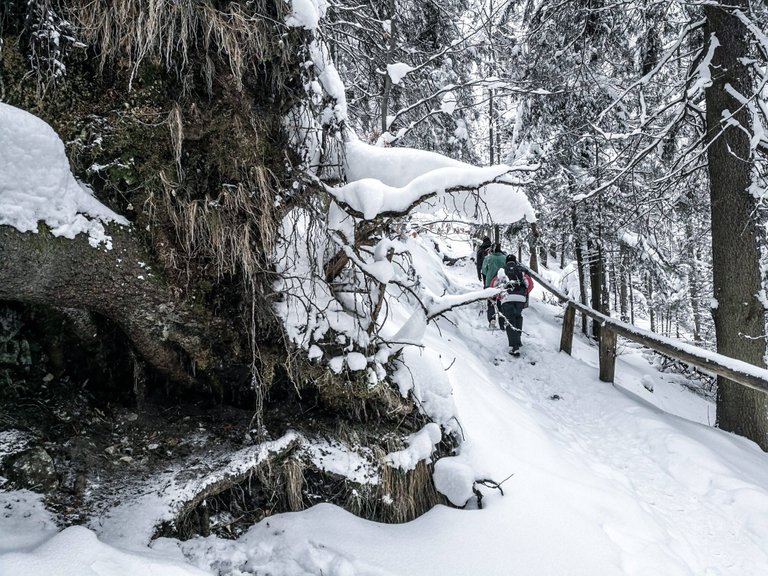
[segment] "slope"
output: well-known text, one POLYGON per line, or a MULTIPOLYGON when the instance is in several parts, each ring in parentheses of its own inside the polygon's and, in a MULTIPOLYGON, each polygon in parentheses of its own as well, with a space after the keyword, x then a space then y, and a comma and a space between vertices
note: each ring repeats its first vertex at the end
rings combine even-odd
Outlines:
MULTIPOLYGON (((208 537, 182 542, 165 538, 128 556, 105 544, 98 549, 109 570, 95 570, 93 554, 84 559, 68 552, 74 539, 83 542, 92 535, 82 528, 65 530, 32 552, 0 555, 0 574, 61 573, 62 565, 79 574, 128 574, 152 564, 198 574, 187 563, 216 574, 323 575, 596 575, 761 575, 768 569, 768 456, 750 442, 708 426, 713 406, 652 367, 638 350, 623 346, 614 386, 597 381, 597 348, 577 336, 572 358, 558 352, 561 309, 543 301, 538 289, 525 313, 523 357, 509 358, 504 333, 487 329, 483 302, 457 309, 427 328, 423 350, 438 353, 451 385, 464 439, 459 455, 480 477, 503 481, 504 495, 485 487, 482 511, 470 500, 465 511, 439 506, 412 523, 392 526, 367 522, 330 505, 267 518, 235 542, 208 537)), ((469 242, 428 238, 411 246, 423 282, 435 291, 457 292, 478 288, 473 263, 466 258, 445 269, 429 246, 436 239, 444 254, 455 257, 469 254, 469 242)), ((409 316, 406 301, 392 301, 391 321, 409 316)), ((23 533, 25 520, 16 516, 13 529, 23 533)), ((0 523, 0 537, 12 529, 7 523, 0 523)), ((42 524, 39 514, 29 517, 42 524)))

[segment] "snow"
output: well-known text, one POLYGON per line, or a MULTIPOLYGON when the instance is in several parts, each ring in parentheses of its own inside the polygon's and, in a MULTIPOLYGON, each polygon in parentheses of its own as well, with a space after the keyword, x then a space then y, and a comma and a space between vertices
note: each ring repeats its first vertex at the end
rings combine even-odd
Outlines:
POLYGON ((348 447, 337 443, 324 440, 317 440, 307 444, 306 451, 313 463, 320 469, 348 479, 359 484, 376 484, 379 480, 376 471, 371 468, 370 459, 358 454, 348 447))
POLYGON ((441 101, 441 111, 449 115, 453 114, 456 108, 457 104, 457 100, 455 95, 451 92, 447 92, 443 97, 441 101))
POLYGON ((347 365, 351 371, 358 371, 365 370, 367 366, 367 360, 365 356, 358 352, 351 352, 346 356, 347 365))
POLYGON ((0 574, 17 575, 29 574, 31 575, 54 574, 58 576, 128 576, 134 574, 173 576, 183 576, 204 575, 208 573, 191 567, 186 563, 156 554, 126 552, 101 542, 95 533, 83 527, 73 526, 60 532, 30 552, 19 551, 0 555, 0 574))
POLYGON ((437 461, 434 467, 433 479, 436 490, 444 495, 456 506, 464 506, 469 499, 473 496, 473 486, 475 479, 474 470, 457 457, 444 457, 437 461))
MULTIPOLYGON (((651 574, 690 576, 763 576, 768 563, 768 456, 749 440, 715 429, 713 402, 690 392, 683 376, 660 373, 641 347, 621 342, 614 386, 598 381, 596 346, 575 334, 571 357, 558 352, 563 309, 545 302, 538 282, 525 313, 522 357, 510 358, 504 332, 487 330, 484 299, 497 291, 483 289, 476 278, 470 239, 463 230, 447 234, 421 231, 398 241, 383 240, 359 266, 381 283, 398 275, 386 255, 409 252, 426 312, 413 298, 386 289, 387 313, 379 331, 387 343, 371 359, 348 346, 371 344, 354 318, 354 300, 344 307, 322 283, 307 282, 326 248, 308 215, 292 211, 284 221, 276 253, 275 270, 284 277, 274 288, 287 296, 277 306, 289 337, 317 361, 325 356, 317 342, 332 329, 345 351, 327 361, 336 372, 365 370, 372 385, 387 361, 395 367, 394 384, 432 420, 409 437, 405 447, 384 457, 393 467, 410 470, 420 461, 434 459, 434 449, 446 432, 461 440, 454 453, 435 462, 434 485, 456 508, 439 505, 414 521, 392 526, 367 521, 329 504, 266 518, 236 540, 208 538, 149 540, 157 523, 172 518, 184 499, 224 475, 235 475, 294 442, 302 456, 330 473, 364 485, 380 481, 363 454, 348 446, 289 433, 276 441, 234 452, 214 468, 176 470, 147 482, 142 492, 92 519, 87 527, 57 528, 41 497, 26 491, 0 492, 0 573, 4 576, 154 574, 188 576, 204 574, 294 576, 298 575, 361 576, 409 575, 640 576, 651 574), (501 481, 503 493, 476 480, 501 481), (461 259, 455 266, 444 266, 443 255, 461 259), (310 245, 306 252, 288 249, 300 242, 310 245), (484 496, 479 510, 473 486, 484 496)), ((19 229, 34 231, 40 219, 62 232, 97 234, 102 221, 125 221, 96 202, 72 177, 61 141, 45 123, 26 113, 0 103, 0 215, 19 229)), ((507 183, 485 186, 481 193, 499 222, 533 218, 533 210, 506 167, 476 168, 437 154, 402 148, 377 148, 352 139, 346 143, 348 185, 328 190, 337 200, 369 218, 407 206, 426 194, 503 177, 507 183)), ((354 219, 332 203, 328 219, 339 247, 353 238, 354 219)), ((320 2, 293 2, 294 25, 311 26, 322 11, 320 2)), ((0 456, 22 450, 29 439, 20 431, 0 434, 0 456)), ((541 271, 556 286, 574 289, 573 265, 563 270, 541 271)), ((323 81, 331 91, 338 87, 331 67, 323 81)), ((445 218, 446 206, 419 206, 445 218)), ((315 65, 325 66, 325 54, 315 53, 315 65)), ((628 243, 642 239, 624 235, 628 243)))
POLYGON ((291 12, 285 20, 286 24, 290 27, 297 27, 309 30, 316 30, 320 20, 325 14, 327 7, 325 0, 290 0, 291 12))
MULTIPOLYGON (((768 456, 746 439, 713 428, 714 404, 680 386, 681 377, 657 372, 641 348, 621 344, 614 386, 597 381, 597 348, 575 335, 572 357, 558 352, 562 308, 544 303, 538 282, 525 313, 522 358, 509 358, 503 333, 486 329, 483 301, 452 311, 449 318, 425 325, 404 300, 394 302, 388 331, 419 340, 424 348, 406 347, 405 363, 416 368, 411 387, 433 378, 448 386, 464 440, 455 455, 436 461, 434 483, 456 506, 468 501, 465 511, 439 505, 413 522, 390 526, 364 520, 327 503, 302 512, 270 516, 233 542, 211 537, 186 540, 159 539, 149 548, 127 537, 108 538, 102 527, 72 528, 56 533, 38 498, 17 492, 2 493, 0 575, 29 576, 47 573, 110 576, 133 574, 348 575, 510 575, 549 576, 553 574, 617 576, 665 575, 762 576, 768 564, 768 456), (500 492, 478 484, 485 508, 478 510, 470 491, 474 479, 489 478, 498 482, 507 478, 500 492), (418 367, 421 356, 433 359, 418 367)), ((479 291, 473 263, 468 260, 448 269, 428 254, 431 238, 412 240, 425 246, 422 252, 410 246, 423 279, 435 293, 442 284, 450 291, 479 291)), ((357 470, 356 455, 318 441, 312 453, 331 471, 357 470)), ((407 465, 431 452, 437 424, 419 431, 397 461, 407 465)), ((561 272, 552 269, 543 273, 557 283, 561 272)), ((470 253, 471 247, 454 242, 456 252, 470 253)), ((121 518, 127 529, 136 525, 134 516, 121 518)))
POLYGON ((513 171, 529 171, 531 166, 504 166, 476 167, 436 153, 402 147, 388 148, 368 145, 354 138, 345 143, 345 171, 349 184, 328 191, 340 202, 344 202, 368 219, 385 212, 403 210, 422 198, 432 195, 443 195, 440 202, 424 202, 416 208, 416 212, 458 214, 465 221, 493 221, 499 223, 513 223, 523 219, 534 223, 535 213, 513 171), (446 190, 464 187, 465 191, 444 194, 446 190), (477 193, 465 189, 480 188, 477 193))
POLYGON ((687 91, 687 98, 692 99, 699 94, 699 92, 712 85, 710 68, 715 50, 721 45, 714 32, 710 36, 710 40, 706 55, 702 59, 695 70, 696 80, 693 84, 687 91))
POLYGON ((39 221, 50 227, 52 235, 72 239, 80 233, 86 234, 91 245, 95 247, 103 244, 106 248, 111 249, 111 239, 106 233, 104 224, 112 221, 127 227, 128 221, 99 202, 85 186, 77 181, 72 174, 62 141, 50 126, 39 118, 25 111, 0 102, 0 211, 0 225, 9 225, 22 232, 37 233, 39 221))
POLYGON ((392 84, 397 85, 401 82, 402 78, 414 69, 410 65, 400 62, 396 63, 387 65, 387 75, 391 78, 392 84))
POLYGON ((434 450, 435 445, 440 442, 442 436, 439 426, 434 423, 428 423, 419 431, 409 436, 407 440, 407 447, 402 450, 391 453, 386 456, 386 460, 394 467, 404 470, 413 470, 419 462, 425 460, 430 461, 430 457, 434 450))

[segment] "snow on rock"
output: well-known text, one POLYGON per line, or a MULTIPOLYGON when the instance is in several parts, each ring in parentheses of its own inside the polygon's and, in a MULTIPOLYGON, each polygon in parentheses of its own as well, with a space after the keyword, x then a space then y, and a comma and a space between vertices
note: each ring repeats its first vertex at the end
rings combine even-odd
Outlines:
POLYGON ((435 422, 449 430, 457 429, 456 407, 452 395, 453 390, 441 361, 440 355, 431 350, 408 346, 403 351, 402 359, 398 361, 399 367, 392 376, 393 381, 398 385, 401 395, 407 398, 408 392, 412 393, 418 404, 426 415, 435 422))
POLYGON ((394 85, 398 85, 401 81, 404 76, 414 69, 414 68, 407 64, 400 62, 396 63, 387 65, 387 74, 391 80, 394 85))
POLYGON ((378 473, 371 463, 375 460, 370 449, 363 449, 366 453, 360 454, 338 441, 314 440, 301 449, 307 454, 315 466, 322 470, 348 479, 353 482, 360 484, 376 484, 379 480, 378 473))
POLYGON ((335 373, 338 374, 342 372, 344 364, 344 356, 337 356, 329 360, 328 365, 331 370, 335 373))
POLYGON ((405 470, 413 470, 419 462, 425 460, 429 461, 436 444, 440 442, 442 436, 440 428, 437 424, 431 422, 427 424, 419 431, 409 436, 407 440, 408 448, 388 454, 385 459, 391 466, 405 470))
POLYGON ((49 125, 39 118, 25 111, 0 102, 0 192, 0 225, 9 225, 22 232, 38 232, 38 222, 45 222, 51 229, 53 235, 73 239, 77 234, 85 233, 93 247, 102 244, 111 249, 111 238, 106 234, 103 223, 112 222, 127 226, 128 221, 99 202, 84 185, 80 184, 72 175, 63 142, 49 125))
POLYGON ((15 429, 0 431, 0 459, 5 457, 25 450, 34 439, 34 435, 30 433, 15 429))
POLYGON ((438 460, 434 466, 433 479, 436 490, 447 497, 450 502, 456 506, 463 506, 473 495, 473 487, 475 479, 475 475, 473 469, 462 461, 461 457, 445 457, 438 460))
POLYGON ((196 495, 225 478, 230 478, 246 473, 260 463, 266 461, 272 454, 286 450, 293 444, 298 447, 307 443, 306 439, 293 431, 289 431, 278 439, 247 447, 230 454, 216 462, 199 462, 171 468, 166 472, 149 479, 132 497, 110 509, 108 513, 93 521, 90 527, 97 531, 103 542, 123 547, 139 548, 149 543, 157 527, 164 522, 173 521, 183 505, 196 495))
POLYGON ((346 360, 348 368, 352 371, 360 371, 365 369, 367 365, 366 357, 362 354, 358 352, 351 352, 347 355, 346 360))

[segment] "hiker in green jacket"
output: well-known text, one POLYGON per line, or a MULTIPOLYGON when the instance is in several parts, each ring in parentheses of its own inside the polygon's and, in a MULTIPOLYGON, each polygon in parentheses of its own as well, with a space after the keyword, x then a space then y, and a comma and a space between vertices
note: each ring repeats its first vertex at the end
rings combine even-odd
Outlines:
MULTIPOLYGON (((492 279, 495 277, 498 270, 504 267, 506 259, 506 255, 501 249, 500 243, 496 243, 493 248, 493 252, 485 257, 483 261, 482 274, 485 279, 485 288, 489 287, 492 279)), ((488 299, 487 316, 490 328, 493 329, 495 326, 495 320, 497 313, 497 304, 495 299, 488 299)))

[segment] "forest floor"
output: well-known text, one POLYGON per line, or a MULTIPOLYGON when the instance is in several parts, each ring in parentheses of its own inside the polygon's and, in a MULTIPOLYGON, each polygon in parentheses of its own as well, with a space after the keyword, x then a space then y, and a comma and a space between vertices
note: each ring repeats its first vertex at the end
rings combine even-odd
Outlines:
POLYGON ((171 469, 190 469, 241 449, 254 443, 248 432, 254 412, 221 405, 214 407, 191 404, 171 406, 144 404, 141 410, 99 402, 82 387, 65 379, 28 386, 0 404, 0 462, 7 476, 12 477, 13 456, 30 447, 41 447, 53 460, 56 468, 48 474, 39 470, 29 478, 18 478, 16 484, 33 490, 35 481, 45 485, 46 506, 58 516, 61 525, 86 524, 94 517, 119 504, 152 478, 171 469))

